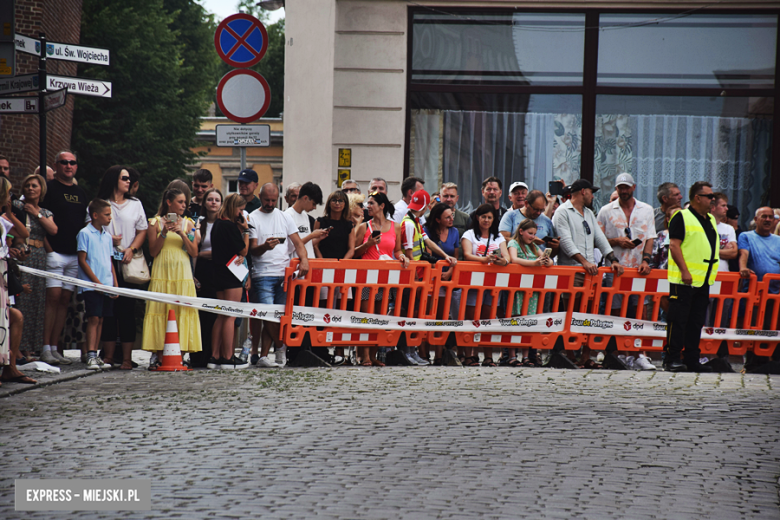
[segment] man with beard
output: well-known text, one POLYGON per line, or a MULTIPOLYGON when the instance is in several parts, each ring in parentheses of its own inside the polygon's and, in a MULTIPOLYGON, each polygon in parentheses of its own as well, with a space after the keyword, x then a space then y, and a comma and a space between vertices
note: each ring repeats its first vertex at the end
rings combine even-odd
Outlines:
MULTIPOLYGON (((492 232, 498 235, 498 228, 500 221, 508 210, 500 204, 502 193, 502 181, 496 177, 492 176, 485 179, 482 183, 482 190, 483 202, 493 207, 493 227, 492 232)), ((469 215, 472 222, 476 220, 476 210, 469 215)))
MULTIPOLYGON (((651 253, 656 236, 653 209, 650 205, 635 199, 633 195, 637 187, 631 174, 623 173, 617 176, 615 186, 618 198, 602 207, 598 214, 597 221, 620 263, 623 267, 638 268, 640 276, 650 274, 651 253)), ((633 364, 633 368, 644 370, 656 370, 654 366, 645 354, 640 352, 633 364)), ((635 294, 629 300, 627 317, 636 318, 638 298, 635 294)), ((618 315, 622 304, 622 295, 613 295, 612 306, 612 315, 618 315)), ((605 286, 611 286, 612 278, 605 279, 605 286)))

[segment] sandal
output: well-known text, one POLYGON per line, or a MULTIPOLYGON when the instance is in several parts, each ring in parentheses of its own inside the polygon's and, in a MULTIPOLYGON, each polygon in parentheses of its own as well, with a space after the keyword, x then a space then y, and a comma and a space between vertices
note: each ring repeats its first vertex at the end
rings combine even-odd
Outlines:
POLYGON ((382 362, 378 360, 373 360, 371 366, 379 367, 383 367, 387 366, 382 362))
POLYGON ((497 366, 495 362, 492 359, 488 358, 484 360, 482 364, 483 367, 495 367, 497 366))
POLYGON ((480 366, 479 362, 478 357, 466 357, 462 363, 463 366, 474 367, 480 366))
POLYGON ((521 363, 521 366, 526 367, 536 367, 538 366, 534 360, 533 362, 530 358, 526 357, 525 359, 524 357, 521 363))
POLYGON ((372 365, 372 361, 370 360, 365 360, 367 361, 363 361, 360 366, 367 367, 371 367, 372 365))
POLYGON ((603 368, 602 365, 590 359, 589 358, 581 367, 581 368, 588 369, 599 369, 603 368))
POLYGON ((132 362, 122 362, 122 363, 119 369, 122 370, 132 370, 133 366, 132 367, 132 362))
POLYGON ((522 362, 518 361, 517 358, 513 358, 509 361, 508 366, 512 367, 527 366, 522 362))

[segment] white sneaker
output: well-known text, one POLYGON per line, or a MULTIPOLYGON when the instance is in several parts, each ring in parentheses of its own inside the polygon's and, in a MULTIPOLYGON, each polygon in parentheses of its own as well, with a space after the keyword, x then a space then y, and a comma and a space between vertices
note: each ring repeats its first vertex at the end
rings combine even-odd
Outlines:
POLYGON ((59 360, 55 357, 53 356, 52 351, 48 350, 47 351, 43 351, 40 357, 40 361, 42 361, 48 364, 53 365, 58 365, 60 364, 59 360))
POLYGON ((58 360, 60 364, 65 365, 69 365, 73 362, 69 359, 60 354, 57 350, 52 350, 49 352, 51 352, 54 357, 54 358, 58 360))
POLYGON ((102 369, 102 362, 103 361, 98 358, 88 358, 86 366, 87 371, 88 370, 93 370, 98 371, 102 369))
POLYGON ((275 361, 276 365, 280 367, 284 367, 286 364, 286 349, 282 349, 275 351, 275 361))
POLYGON ((633 365, 635 370, 652 371, 656 370, 655 365, 651 362, 649 358, 642 354, 640 354, 636 359, 633 365))
POLYGON ((267 356, 262 356, 258 361, 256 365, 258 367, 265 367, 269 368, 278 367, 280 366, 276 363, 270 360, 267 356))

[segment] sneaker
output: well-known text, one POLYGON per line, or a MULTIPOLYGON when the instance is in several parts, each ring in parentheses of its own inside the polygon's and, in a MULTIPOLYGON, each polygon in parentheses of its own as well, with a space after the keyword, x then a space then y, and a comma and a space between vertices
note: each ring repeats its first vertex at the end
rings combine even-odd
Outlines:
POLYGON ((88 358, 87 362, 86 367, 87 370, 91 370, 98 371, 102 369, 102 362, 103 361, 98 358, 88 358))
POLYGON ((635 370, 652 371, 656 370, 656 368, 647 356, 640 354, 636 359, 633 366, 635 370))
POLYGON ((61 365, 68 365, 73 364, 71 360, 65 357, 56 350, 52 350, 50 351, 54 358, 58 360, 61 365))
POLYGON ((275 360, 276 364, 280 367, 284 367, 286 364, 286 351, 285 349, 281 349, 276 351, 275 352, 275 360))
POLYGON ((57 361, 57 358, 53 356, 52 351, 48 350, 41 353, 40 360, 48 364, 53 365, 59 365, 60 363, 58 359, 57 361))
POLYGON ((149 371, 153 371, 157 370, 158 367, 162 365, 156 353, 153 353, 150 358, 149 366, 148 369, 149 371))
POLYGON ((220 361, 222 369, 232 370, 237 369, 245 369, 249 367, 249 363, 247 361, 243 361, 239 358, 237 356, 233 355, 231 359, 228 360, 223 358, 220 361))
POLYGON ((626 356, 624 362, 627 368, 630 369, 635 369, 634 364, 635 360, 635 356, 626 356))
POLYGON ((331 364, 333 366, 340 366, 344 364, 346 359, 342 356, 334 355, 332 359, 331 364))
POLYGON ((415 361, 417 365, 424 366, 430 365, 430 362, 421 357, 416 349, 413 349, 410 354, 411 358, 415 361))
POLYGON ((705 356, 704 356, 699 359, 699 364, 703 364, 702 365, 706 364, 711 360, 705 356))
POLYGON ((264 357, 260 357, 256 364, 256 366, 260 367, 267 368, 279 367, 280 366, 276 363, 270 360, 267 356, 262 356, 264 357))
POLYGON ((216 369, 221 369, 221 362, 217 358, 211 357, 208 361, 206 367, 211 370, 216 369))
POLYGON ((256 365, 259 359, 259 355, 255 354, 252 354, 250 357, 250 361, 251 365, 256 365))

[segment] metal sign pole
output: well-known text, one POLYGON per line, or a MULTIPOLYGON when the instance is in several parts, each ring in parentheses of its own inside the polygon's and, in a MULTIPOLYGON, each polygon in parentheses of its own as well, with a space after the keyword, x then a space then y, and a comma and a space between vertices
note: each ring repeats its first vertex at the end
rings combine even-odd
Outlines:
POLYGON ((240 147, 240 151, 241 171, 242 171, 247 168, 246 163, 246 149, 245 145, 240 147))
POLYGON ((47 131, 46 120, 46 112, 44 109, 44 96, 46 92, 47 77, 46 68, 46 40, 45 33, 39 33, 41 45, 41 50, 39 60, 39 91, 38 95, 39 123, 39 150, 40 174, 46 180, 47 145, 46 140, 47 131))

